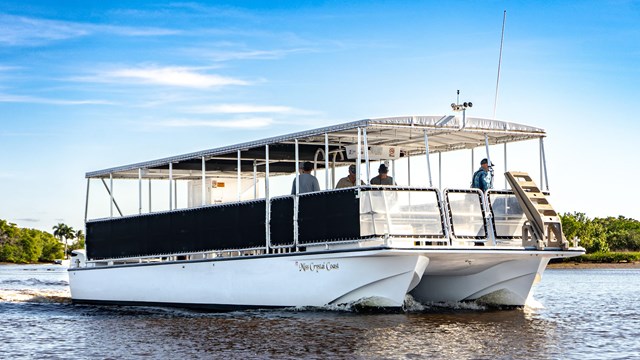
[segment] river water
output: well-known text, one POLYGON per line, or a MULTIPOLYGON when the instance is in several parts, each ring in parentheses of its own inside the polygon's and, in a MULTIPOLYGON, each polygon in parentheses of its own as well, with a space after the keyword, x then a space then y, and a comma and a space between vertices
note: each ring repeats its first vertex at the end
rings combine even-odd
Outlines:
POLYGON ((66 269, 55 265, 2 265, 0 269, 0 359, 64 359, 195 358, 322 359, 333 358, 358 359, 640 359, 640 269, 582 270, 547 270, 535 290, 536 296, 524 309, 494 310, 475 304, 443 304, 424 306, 408 302, 408 311, 396 314, 361 314, 346 308, 322 309, 298 309, 212 313, 176 309, 94 306, 79 306, 70 304, 66 269))

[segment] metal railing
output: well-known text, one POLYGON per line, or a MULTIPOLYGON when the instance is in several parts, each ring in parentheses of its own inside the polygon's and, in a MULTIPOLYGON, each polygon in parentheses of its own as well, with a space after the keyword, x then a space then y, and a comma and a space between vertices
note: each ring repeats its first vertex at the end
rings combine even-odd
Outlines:
POLYGON ((444 200, 446 205, 448 221, 450 229, 450 236, 453 243, 456 239, 464 243, 473 242, 473 244, 486 244, 490 238, 489 235, 489 220, 487 216, 484 194, 480 189, 444 189, 444 200))

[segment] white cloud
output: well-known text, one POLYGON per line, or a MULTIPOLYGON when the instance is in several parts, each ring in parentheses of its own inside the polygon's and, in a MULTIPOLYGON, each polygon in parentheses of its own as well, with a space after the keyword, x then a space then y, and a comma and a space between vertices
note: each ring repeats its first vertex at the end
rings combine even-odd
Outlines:
POLYGON ((122 26, 102 25, 71 22, 25 17, 4 14, 0 14, 0 44, 12 46, 29 46, 38 45, 49 42, 81 37, 99 33, 106 34, 114 34, 124 36, 158 36, 171 35, 180 33, 179 31, 168 29, 143 27, 141 28, 122 26))
POLYGON ((199 56, 203 56, 219 62, 234 60, 263 59, 279 59, 285 57, 286 55, 296 53, 311 52, 311 49, 300 48, 298 49, 288 49, 266 50, 258 50, 214 51, 206 51, 204 52, 200 51, 199 56))
POLYGON ((273 124, 273 119, 260 117, 258 118, 250 118, 226 120, 206 120, 184 119, 167 120, 160 123, 161 126, 170 127, 203 127, 226 128, 239 128, 243 129, 262 128, 273 124))
POLYGON ((105 71, 94 76, 78 78, 73 79, 80 81, 109 82, 119 82, 140 83, 157 84, 171 86, 198 88, 208 88, 225 86, 230 85, 248 85, 251 83, 239 79, 212 74, 207 74, 196 72, 193 68, 179 67, 148 67, 144 68, 125 68, 105 71))
POLYGON ((293 108, 285 106, 263 105, 241 104, 219 104, 221 105, 198 106, 187 109, 186 111, 192 113, 204 114, 217 113, 237 114, 244 113, 289 113, 295 111, 293 108))
POLYGON ((0 102, 13 103, 33 103, 55 105, 113 105, 114 103, 109 101, 101 100, 73 100, 59 99, 45 98, 29 96, 18 95, 2 94, 0 92, 0 102))

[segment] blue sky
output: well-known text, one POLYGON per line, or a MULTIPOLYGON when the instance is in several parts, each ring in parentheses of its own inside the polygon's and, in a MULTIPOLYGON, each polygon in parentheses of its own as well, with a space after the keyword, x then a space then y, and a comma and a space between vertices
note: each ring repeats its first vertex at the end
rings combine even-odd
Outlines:
POLYGON ((22 226, 47 230, 60 221, 82 229, 86 172, 363 118, 403 115, 448 115, 457 89, 462 91, 462 99, 474 101, 470 116, 492 117, 503 10, 508 10, 497 118, 544 128, 549 134, 546 144, 552 202, 559 211, 581 211, 592 217, 621 215, 640 219, 638 121, 634 112, 640 98, 640 1, 594 1, 560 2, 497 1, 475 2, 328 1, 280 2, 32 1, 0 2, 0 196, 0 217, 22 226))

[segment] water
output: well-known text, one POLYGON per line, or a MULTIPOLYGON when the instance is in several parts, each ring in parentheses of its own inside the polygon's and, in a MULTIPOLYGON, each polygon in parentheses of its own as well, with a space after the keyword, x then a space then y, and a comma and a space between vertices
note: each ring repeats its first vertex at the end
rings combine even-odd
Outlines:
POLYGON ((547 270, 536 290, 536 298, 524 309, 495 311, 476 304, 448 304, 444 306, 410 304, 408 312, 397 314, 358 314, 346 308, 304 310, 298 309, 210 313, 174 309, 94 306, 75 306, 70 303, 66 271, 62 266, 49 265, 0 266, 0 359, 57 359, 201 358, 318 359, 334 358, 357 359, 630 359, 640 359, 640 269, 590 270, 547 270))

